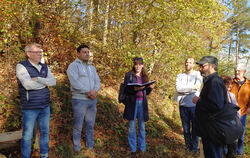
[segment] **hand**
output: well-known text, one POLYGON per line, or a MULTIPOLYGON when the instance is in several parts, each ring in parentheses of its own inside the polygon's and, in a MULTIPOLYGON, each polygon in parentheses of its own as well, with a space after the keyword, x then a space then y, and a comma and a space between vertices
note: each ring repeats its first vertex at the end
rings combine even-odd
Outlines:
POLYGON ((250 107, 248 107, 247 112, 249 115, 250 111, 250 107))
POLYGON ((199 90, 200 89, 200 85, 199 84, 195 84, 193 88, 195 90, 199 90))
POLYGON ((38 81, 38 77, 35 77, 30 79, 34 80, 32 81, 38 81))
POLYGON ((155 84, 152 84, 149 86, 152 90, 155 86, 155 84))
POLYGON ((145 86, 139 87, 135 86, 134 89, 136 91, 142 90, 146 87, 145 86))
POLYGON ((200 98, 201 97, 194 96, 192 100, 192 101, 195 105, 197 102, 200 98))
POLYGON ((88 93, 88 97, 93 100, 94 99, 97 97, 97 92, 94 90, 90 90, 88 93))

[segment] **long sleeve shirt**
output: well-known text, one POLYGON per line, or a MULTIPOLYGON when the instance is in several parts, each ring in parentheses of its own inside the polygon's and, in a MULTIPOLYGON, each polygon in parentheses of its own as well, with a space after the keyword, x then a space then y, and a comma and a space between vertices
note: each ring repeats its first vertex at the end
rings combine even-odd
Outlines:
MULTIPOLYGON (((46 78, 39 77, 37 78, 38 80, 36 81, 32 80, 32 79, 29 74, 26 68, 21 64, 17 64, 16 69, 16 75, 18 79, 19 79, 23 86, 26 90, 36 90, 44 88, 48 86, 55 86, 56 84, 56 80, 52 73, 51 72, 49 68, 48 69, 48 74, 46 78)), ((41 67, 41 65, 37 64, 39 65, 34 64, 31 62, 30 62, 40 73, 41 67)))
POLYGON ((97 92, 99 91, 100 87, 100 80, 98 75, 94 66, 89 63, 84 63, 79 59, 77 58, 75 61, 70 64, 67 70, 67 74, 70 81, 71 88, 72 94, 72 98, 76 99, 89 100, 88 93, 90 90, 94 90, 97 92))
POLYGON ((193 71, 189 74, 185 73, 185 72, 178 75, 177 74, 176 83, 176 93, 177 101, 179 102, 180 106, 191 107, 195 106, 196 105, 192 102, 192 98, 195 96, 199 96, 200 92, 200 86, 201 86, 202 82, 202 76, 201 76, 199 71, 193 71), (193 88, 195 87, 199 87, 199 88, 193 88))
MULTIPOLYGON (((235 96, 234 93, 227 91, 227 95, 229 102, 234 104, 238 106, 238 104, 235 96)), ((238 112, 237 111, 239 118, 241 114, 239 109, 238 112)))

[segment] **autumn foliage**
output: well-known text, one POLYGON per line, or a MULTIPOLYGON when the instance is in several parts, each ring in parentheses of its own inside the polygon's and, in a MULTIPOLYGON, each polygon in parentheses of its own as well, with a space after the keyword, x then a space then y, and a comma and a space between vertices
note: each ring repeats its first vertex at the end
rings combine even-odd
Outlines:
MULTIPOLYGON (((117 102, 117 93, 119 85, 122 81, 125 73, 131 69, 132 60, 136 55, 144 58, 145 64, 151 79, 157 79, 157 86, 150 98, 150 120, 147 124, 146 130, 147 134, 148 157, 181 157, 185 154, 180 122, 177 105, 172 100, 175 89, 175 76, 185 69, 183 65, 185 58, 191 56, 198 59, 205 55, 211 54, 216 55, 220 50, 225 36, 229 30, 229 24, 224 20, 228 9, 223 3, 215 0, 198 1, 186 0, 173 1, 157 0, 91 0, 87 1, 67 0, 0 0, 0 7, 0 76, 0 132, 12 131, 21 129, 21 117, 15 72, 15 67, 17 63, 25 58, 24 48, 28 43, 36 42, 41 44, 46 62, 57 80, 57 87, 51 87, 51 124, 50 137, 51 157, 71 157, 73 153, 71 140, 72 134, 72 120, 71 95, 66 70, 68 66, 75 58, 76 47, 83 42, 90 46, 93 63, 96 67, 101 80, 101 90, 98 97, 98 110, 95 128, 96 148, 101 157, 117 157, 130 156, 127 140, 127 122, 122 119, 123 105, 117 102)), ((20 156, 20 152, 13 149, 12 155, 20 156)))

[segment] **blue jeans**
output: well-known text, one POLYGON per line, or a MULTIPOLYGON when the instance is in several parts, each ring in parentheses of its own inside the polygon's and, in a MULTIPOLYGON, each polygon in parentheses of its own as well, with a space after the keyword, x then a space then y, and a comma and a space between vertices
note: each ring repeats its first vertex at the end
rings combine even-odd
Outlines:
POLYGON ((183 128, 183 132, 185 141, 186 149, 187 151, 191 151, 198 152, 199 150, 199 138, 196 134, 194 129, 195 129, 194 119, 195 115, 195 107, 188 107, 180 106, 179 111, 180 109, 180 115, 182 123, 183 128), (191 124, 192 122, 192 129, 190 128, 191 124))
POLYGON ((88 148, 92 149, 94 146, 94 127, 96 115, 96 110, 97 112, 96 106, 97 100, 88 100, 72 99, 72 105, 74 116, 73 138, 74 150, 75 151, 80 151, 81 149, 81 142, 80 144, 81 135, 83 124, 84 118, 85 120, 85 138, 86 138, 85 142, 85 146, 88 148))
POLYGON ((238 139, 237 153, 238 155, 242 155, 243 153, 244 142, 244 138, 246 126, 247 114, 246 114, 241 117, 240 118, 241 122, 243 126, 243 130, 244 128, 243 133, 241 137, 241 138, 238 139))
POLYGON ((205 157, 206 158, 222 158, 223 156, 223 145, 217 145, 212 142, 209 138, 202 137, 203 149, 205 157))
POLYGON ((134 120, 130 120, 129 123, 128 141, 132 152, 136 152, 137 146, 136 129, 136 117, 138 120, 138 145, 139 151, 146 151, 146 147, 145 136, 146 132, 145 131, 145 126, 143 114, 143 101, 136 101, 135 112, 134 116, 134 120))
POLYGON ((38 124, 40 135, 39 139, 40 151, 40 156, 43 158, 44 158, 48 157, 49 143, 49 131, 50 111, 50 106, 45 107, 47 108, 42 109, 22 110, 23 126, 23 133, 21 141, 21 148, 22 158, 30 158, 31 150, 31 142, 33 135, 33 131, 36 120, 38 123, 38 124))

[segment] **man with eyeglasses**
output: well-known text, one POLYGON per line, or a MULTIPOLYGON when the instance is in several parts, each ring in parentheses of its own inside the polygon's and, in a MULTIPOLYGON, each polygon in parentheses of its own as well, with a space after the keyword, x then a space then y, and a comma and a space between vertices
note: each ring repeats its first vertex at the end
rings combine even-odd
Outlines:
POLYGON ((201 75, 205 78, 203 79, 204 85, 200 94, 200 97, 195 96, 193 99, 193 103, 196 104, 195 117, 196 129, 197 135, 202 137, 203 148, 204 154, 206 158, 222 158, 223 156, 223 145, 218 145, 214 143, 209 135, 209 131, 207 128, 206 124, 210 115, 214 113, 215 113, 222 108, 225 102, 225 95, 226 89, 223 81, 218 75, 216 71, 217 71, 218 67, 218 59, 212 56, 204 56, 200 61, 196 63, 200 66, 199 71, 200 69, 201 75))
POLYGON ((241 122, 243 126, 244 131, 242 136, 238 139, 237 152, 238 155, 242 156, 243 152, 244 140, 244 136, 246 128, 247 117, 247 113, 249 113, 250 111, 250 84, 249 80, 245 77, 246 71, 246 65, 245 65, 241 63, 237 65, 235 69, 235 77, 233 80, 231 92, 235 94, 236 98, 237 101, 240 108, 241 117, 240 118, 241 122))
POLYGON ((23 132, 21 142, 21 148, 22 158, 30 158, 31 154, 31 140, 32 140, 34 125, 37 120, 40 133, 39 143, 40 149, 40 158, 48 158, 49 142, 49 131, 50 109, 50 96, 48 86, 56 86, 56 80, 47 65, 40 62, 42 57, 41 44, 33 43, 26 46, 25 49, 27 59, 17 64, 16 69, 16 75, 18 83, 19 92, 21 103, 22 110, 23 132))

